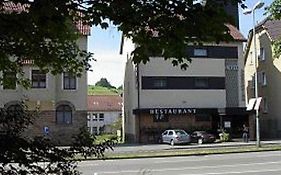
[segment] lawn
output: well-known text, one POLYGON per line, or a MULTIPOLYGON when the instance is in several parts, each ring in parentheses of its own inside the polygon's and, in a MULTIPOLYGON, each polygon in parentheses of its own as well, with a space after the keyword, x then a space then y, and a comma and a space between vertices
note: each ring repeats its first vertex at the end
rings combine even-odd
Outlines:
POLYGON ((122 90, 117 89, 113 88, 109 88, 100 86, 88 85, 88 95, 118 95, 122 93, 122 90))

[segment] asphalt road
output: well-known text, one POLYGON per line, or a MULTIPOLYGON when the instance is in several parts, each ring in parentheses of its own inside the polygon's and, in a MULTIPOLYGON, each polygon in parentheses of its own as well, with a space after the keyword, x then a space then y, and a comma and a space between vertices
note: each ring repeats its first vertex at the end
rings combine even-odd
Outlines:
POLYGON ((197 156, 175 157, 158 158, 136 159, 112 160, 87 161, 79 163, 78 168, 85 175, 232 175, 236 174, 243 175, 281 175, 281 151, 275 151, 273 152, 245 153, 229 154, 219 155, 197 156))

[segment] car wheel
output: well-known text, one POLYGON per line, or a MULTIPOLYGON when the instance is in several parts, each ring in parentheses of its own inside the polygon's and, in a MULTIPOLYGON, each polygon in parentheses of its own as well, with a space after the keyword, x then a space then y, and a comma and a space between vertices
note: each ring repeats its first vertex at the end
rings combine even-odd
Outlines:
POLYGON ((170 143, 171 146, 174 146, 174 140, 171 140, 170 143))
POLYGON ((162 138, 159 138, 158 143, 163 143, 163 142, 162 138))

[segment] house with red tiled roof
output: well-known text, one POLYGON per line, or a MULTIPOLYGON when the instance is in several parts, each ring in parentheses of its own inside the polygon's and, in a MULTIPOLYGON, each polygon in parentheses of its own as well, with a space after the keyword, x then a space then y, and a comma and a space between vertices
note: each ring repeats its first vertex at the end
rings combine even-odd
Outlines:
MULTIPOLYGON (((280 55, 275 54, 274 48, 281 48, 278 44, 275 46, 274 42, 280 41, 281 37, 281 20, 273 20, 268 17, 257 25, 255 29, 256 33, 254 37, 252 29, 249 33, 249 38, 246 47, 244 55, 245 63, 245 82, 246 96, 246 100, 248 103, 250 99, 255 97, 255 83, 254 76, 256 72, 258 76, 257 86, 258 96, 262 98, 259 111, 260 127, 260 134, 261 140, 266 139, 281 138, 281 107, 280 109, 281 97, 280 91, 281 85, 281 62, 280 55), (254 56, 255 52, 257 57, 257 69, 255 69, 255 63, 254 56), (254 46, 253 41, 255 37, 256 41, 256 48, 254 53, 254 46)), ((253 118, 254 121, 254 115, 253 118)))
MULTIPOLYGON (((191 58, 191 62, 186 70, 182 70, 179 66, 173 66, 170 60, 166 60, 161 57, 154 56, 150 57, 150 61, 145 64, 141 63, 135 65, 130 58, 126 63, 124 83, 124 104, 125 138, 127 142, 150 143, 154 143, 158 142, 162 132, 171 128, 179 128, 191 132, 195 130, 205 130, 217 135, 224 130, 230 133, 232 138, 239 138, 242 136, 241 127, 245 124, 249 125, 249 116, 245 106, 244 89, 244 73, 243 44, 246 40, 240 32, 235 24, 227 24, 232 41, 216 43, 204 43, 201 45, 194 45, 190 44, 186 49, 187 55, 191 58)), ((132 49, 134 44, 128 39, 124 38, 122 50, 124 55, 131 55, 132 49)), ((230 12, 237 15, 237 24, 238 22, 238 11, 237 6, 232 6, 230 12)))
MULTIPOLYGON (((55 76, 50 73, 45 73, 39 70, 39 68, 35 67, 32 60, 26 60, 22 63, 23 67, 24 75, 31 80, 31 88, 27 89, 15 83, 12 83, 7 86, 0 85, 0 107, 11 109, 18 107, 23 100, 31 111, 38 107, 40 111, 40 115, 29 128, 26 132, 27 135, 34 136, 47 135, 54 143, 66 145, 70 143, 74 134, 78 134, 80 128, 86 126, 87 118, 87 73, 85 70, 80 78, 72 75, 67 72, 55 75, 55 76)), ((77 42, 78 47, 82 50, 87 51, 88 37, 90 34, 90 26, 83 25, 82 22, 76 22, 76 26, 81 35, 77 42)), ((7 3, 0 7, 0 13, 6 13, 17 12, 19 13, 28 11, 28 6, 24 5, 9 3, 7 3)))
POLYGON ((87 125, 90 132, 90 133, 94 134, 111 133, 116 133, 116 129, 120 129, 121 130, 123 128, 114 128, 113 124, 119 121, 119 124, 122 124, 122 108, 123 106, 122 97, 118 95, 89 95, 88 98, 88 120, 87 125))

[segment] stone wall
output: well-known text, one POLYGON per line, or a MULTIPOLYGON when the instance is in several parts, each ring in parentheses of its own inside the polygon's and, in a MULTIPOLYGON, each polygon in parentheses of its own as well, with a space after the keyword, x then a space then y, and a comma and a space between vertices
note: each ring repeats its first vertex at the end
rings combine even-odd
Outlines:
POLYGON ((26 130, 25 135, 32 137, 35 136, 41 136, 45 135, 45 136, 50 138, 55 144, 60 145, 69 145, 73 140, 73 136, 78 134, 79 133, 79 129, 83 127, 86 127, 87 121, 87 111, 76 111, 73 113, 72 124, 57 124, 56 121, 56 112, 54 111, 42 111, 44 112, 40 112, 38 116, 35 120, 33 124, 26 130), (44 127, 48 127, 49 132, 48 134, 44 133, 44 127))

